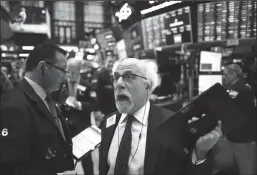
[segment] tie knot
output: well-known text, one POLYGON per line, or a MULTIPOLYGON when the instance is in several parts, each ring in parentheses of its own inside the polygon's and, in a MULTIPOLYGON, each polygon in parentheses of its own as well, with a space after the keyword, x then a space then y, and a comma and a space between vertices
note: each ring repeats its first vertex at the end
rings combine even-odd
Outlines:
POLYGON ((45 101, 52 101, 53 100, 51 96, 51 93, 48 91, 46 91, 46 94, 45 101))
POLYGON ((134 118, 134 116, 132 115, 127 115, 127 122, 128 124, 132 124, 132 122, 134 118))

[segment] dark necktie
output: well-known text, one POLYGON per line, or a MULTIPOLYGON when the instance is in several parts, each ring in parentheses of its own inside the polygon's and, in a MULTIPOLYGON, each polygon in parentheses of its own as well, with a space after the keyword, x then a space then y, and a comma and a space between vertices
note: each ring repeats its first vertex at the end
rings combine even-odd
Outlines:
POLYGON ((119 148, 117 155, 114 171, 114 175, 123 174, 123 175, 128 174, 128 168, 129 156, 131 151, 131 147, 132 135, 131 130, 132 122, 135 116, 129 115, 127 117, 127 122, 125 128, 119 148))
POLYGON ((53 116, 55 120, 55 122, 61 134, 65 141, 66 141, 65 134, 64 136, 64 131, 62 125, 62 124, 59 117, 58 116, 57 111, 54 100, 52 98, 49 92, 47 92, 47 95, 45 101, 47 102, 48 106, 50 109, 50 111, 53 116))

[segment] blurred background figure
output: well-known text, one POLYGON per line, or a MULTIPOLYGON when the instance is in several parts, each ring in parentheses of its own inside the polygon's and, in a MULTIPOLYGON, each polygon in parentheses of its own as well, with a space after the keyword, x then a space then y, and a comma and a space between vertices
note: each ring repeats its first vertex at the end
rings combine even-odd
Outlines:
POLYGON ((113 56, 107 56, 106 61, 104 67, 100 70, 96 87, 96 92, 100 109, 102 113, 106 116, 111 113, 115 111, 116 111, 115 101, 114 96, 113 89, 113 85, 110 80, 111 80, 110 78, 113 65, 116 60, 117 59, 113 56))
MULTIPOLYGON (((92 98, 90 94, 91 90, 90 86, 82 79, 80 74, 81 68, 81 61, 74 58, 70 58, 67 62, 67 80, 63 82, 61 89, 56 92, 53 92, 53 94, 58 100, 61 106, 61 110, 66 118, 71 129, 72 137, 78 134, 88 127, 91 126, 91 122, 90 118, 92 113, 90 112, 97 113, 97 101, 93 98, 92 98)), ((93 164, 92 159, 90 154, 81 160, 84 173, 87 175, 93 175, 93 164)))
POLYGON ((7 91, 13 88, 13 84, 12 83, 9 79, 7 74, 7 70, 6 67, 1 67, 0 82, 1 80, 0 85, 0 95, 1 95, 7 91))
POLYGON ((250 174, 252 175, 256 174, 256 164, 257 166, 256 157, 256 142, 257 134, 256 136, 257 126, 257 117, 255 112, 254 99, 254 93, 250 85, 246 83, 242 70, 239 65, 235 64, 231 64, 226 66, 224 70, 224 85, 227 89, 229 94, 235 101, 237 106, 243 110, 248 121, 227 135, 228 144, 227 149, 231 149, 233 154, 232 158, 234 162, 238 169, 240 175, 250 174))

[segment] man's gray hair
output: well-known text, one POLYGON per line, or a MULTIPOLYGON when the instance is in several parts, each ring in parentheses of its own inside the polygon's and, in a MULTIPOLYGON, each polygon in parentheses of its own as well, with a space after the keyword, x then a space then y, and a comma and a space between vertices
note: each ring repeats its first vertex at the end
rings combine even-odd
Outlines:
POLYGON ((238 79, 239 77, 240 79, 244 77, 244 74, 240 66, 236 64, 230 64, 225 67, 229 73, 234 73, 238 79))
POLYGON ((126 62, 129 64, 134 64, 138 66, 143 77, 144 76, 150 84, 150 91, 153 92, 156 87, 160 85, 161 81, 161 79, 158 73, 158 66, 155 60, 145 59, 140 60, 135 58, 126 58, 128 59, 123 59, 116 62, 114 64, 112 71, 114 73, 116 69, 119 65, 121 63, 125 61, 126 62))

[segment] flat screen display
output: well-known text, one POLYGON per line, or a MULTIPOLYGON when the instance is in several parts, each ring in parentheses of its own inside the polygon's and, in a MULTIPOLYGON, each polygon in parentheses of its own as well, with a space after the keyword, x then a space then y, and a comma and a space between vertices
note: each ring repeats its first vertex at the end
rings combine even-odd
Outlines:
POLYGON ((205 41, 212 41, 232 39, 249 38, 256 38, 256 34, 257 8, 257 1, 219 1, 217 2, 212 2, 200 4, 198 6, 198 42, 205 41))
POLYGON ((219 72, 221 71, 222 55, 221 53, 218 53, 206 51, 201 51, 200 56, 200 72, 219 72))
POLYGON ((146 50, 151 49, 153 49, 160 46, 178 44, 183 43, 192 42, 192 35, 191 18, 190 7, 184 7, 179 9, 165 13, 155 16, 144 19, 141 21, 144 47, 146 50))
POLYGON ((198 84, 198 90, 199 94, 203 92, 208 89, 216 83, 218 83, 222 84, 222 75, 199 75, 198 84))
POLYGON ((100 47, 108 50, 109 49, 114 45, 115 45, 116 41, 115 37, 114 36, 113 31, 111 29, 107 29, 101 32, 96 34, 96 38, 98 42, 100 45, 100 47))
POLYGON ((141 24, 140 22, 136 22, 133 26, 129 27, 128 29, 124 31, 123 36, 125 43, 127 54, 128 57, 135 57, 135 53, 139 52, 139 51, 143 50, 142 35, 141 24))

